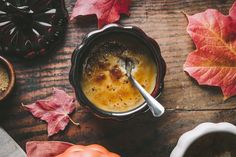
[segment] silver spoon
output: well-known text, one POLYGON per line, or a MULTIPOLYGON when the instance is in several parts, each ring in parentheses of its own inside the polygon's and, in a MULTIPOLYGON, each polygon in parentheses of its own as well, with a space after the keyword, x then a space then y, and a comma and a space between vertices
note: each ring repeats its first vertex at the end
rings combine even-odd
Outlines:
POLYGON ((134 68, 134 64, 133 63, 130 59, 126 59, 125 67, 127 74, 128 77, 131 82, 138 90, 145 100, 149 107, 154 117, 160 117, 165 111, 164 107, 144 89, 133 77, 131 73, 133 68, 134 68))

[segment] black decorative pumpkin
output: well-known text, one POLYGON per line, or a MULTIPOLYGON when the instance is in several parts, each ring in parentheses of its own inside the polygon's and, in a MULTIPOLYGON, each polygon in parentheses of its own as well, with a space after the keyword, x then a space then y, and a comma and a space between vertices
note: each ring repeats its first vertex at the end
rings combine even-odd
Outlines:
POLYGON ((34 56, 44 54, 53 48, 59 40, 63 39, 63 38, 68 21, 68 14, 65 8, 64 0, 0 0, 0 55, 11 54, 16 54, 28 58, 36 57, 34 56))

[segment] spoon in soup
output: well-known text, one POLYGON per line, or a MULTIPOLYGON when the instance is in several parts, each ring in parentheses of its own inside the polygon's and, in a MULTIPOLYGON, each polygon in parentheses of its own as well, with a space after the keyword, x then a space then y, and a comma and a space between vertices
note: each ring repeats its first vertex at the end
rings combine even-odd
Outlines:
POLYGON ((128 58, 126 58, 125 61, 125 67, 127 74, 128 77, 130 81, 133 85, 134 86, 136 87, 145 100, 151 111, 154 117, 159 117, 163 114, 165 110, 163 106, 154 98, 136 81, 132 75, 132 69, 134 68, 134 64, 132 60, 128 58))

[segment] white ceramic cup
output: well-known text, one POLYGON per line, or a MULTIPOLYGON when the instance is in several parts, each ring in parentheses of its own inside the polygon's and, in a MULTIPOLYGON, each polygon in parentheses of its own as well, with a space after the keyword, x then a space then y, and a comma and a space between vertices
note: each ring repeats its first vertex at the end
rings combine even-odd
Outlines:
POLYGON ((226 122, 218 123, 213 123, 207 122, 199 125, 192 130, 185 133, 180 137, 176 146, 172 152, 171 151, 170 157, 184 157, 184 155, 185 153, 192 143, 193 143, 198 139, 207 134, 221 132, 226 133, 230 133, 236 135, 236 126, 232 124, 226 122))

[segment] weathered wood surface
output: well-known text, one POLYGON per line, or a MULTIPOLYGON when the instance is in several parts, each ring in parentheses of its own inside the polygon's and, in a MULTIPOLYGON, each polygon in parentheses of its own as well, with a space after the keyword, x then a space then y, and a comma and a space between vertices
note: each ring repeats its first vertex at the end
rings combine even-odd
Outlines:
MULTIPOLYGON (((227 121, 236 124, 236 97, 232 98, 224 102, 220 89, 216 88, 201 87, 183 72, 182 67, 188 53, 194 50, 194 45, 190 37, 186 32, 187 21, 181 11, 191 14, 197 13, 205 10, 208 8, 215 8, 226 14, 234 0, 223 1, 219 0, 134 0, 130 9, 131 17, 122 17, 120 23, 126 25, 135 25, 143 29, 146 33, 157 41, 161 48, 162 54, 167 64, 167 72, 165 80, 165 88, 160 100, 168 109, 165 115, 159 119, 153 118, 150 113, 143 114, 131 120, 123 122, 118 122, 98 119, 89 112, 78 105, 77 110, 72 115, 73 119, 81 123, 80 129, 70 124, 64 131, 52 137, 48 138, 45 123, 33 117, 20 106, 21 102, 28 104, 40 98, 45 98, 50 95, 52 87, 57 87, 62 88, 72 95, 74 94, 73 89, 68 80, 68 75, 70 68, 70 60, 73 49, 80 43, 84 35, 89 32, 96 29, 96 21, 88 21, 89 24, 70 23, 66 36, 65 42, 57 52, 45 57, 41 57, 37 60, 29 63, 19 59, 9 58, 13 63, 16 69, 17 81, 16 89, 9 100, 2 105, 0 110, 1 118, 0 123, 20 145, 24 149, 25 143, 32 140, 61 140, 81 144, 99 143, 105 146, 111 150, 120 154, 125 157, 168 157, 181 134, 191 129, 200 123, 208 121, 215 122, 227 121)), ((68 0, 65 2, 70 13, 75 0, 68 0)))

